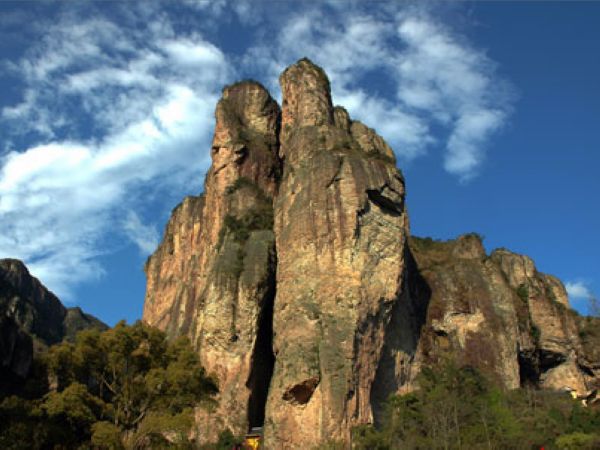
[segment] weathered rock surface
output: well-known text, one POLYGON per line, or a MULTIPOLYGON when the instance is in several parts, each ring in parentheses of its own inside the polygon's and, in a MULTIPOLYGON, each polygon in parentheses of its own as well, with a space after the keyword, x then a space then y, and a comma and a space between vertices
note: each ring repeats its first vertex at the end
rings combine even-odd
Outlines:
MULTIPOLYGON (((411 302, 420 305, 427 304, 427 313, 413 361, 412 374, 416 373, 421 364, 435 364, 442 357, 453 356, 463 363, 473 365, 493 376, 508 388, 530 385, 559 390, 567 387, 583 393, 596 386, 599 380, 598 355, 587 350, 581 335, 587 321, 570 309, 565 288, 559 280, 554 277, 538 272, 530 258, 500 248, 487 256, 478 236, 470 233, 452 241, 441 242, 428 239, 410 238, 410 249, 416 261, 415 269, 428 287, 426 295, 412 297, 411 302)), ((402 389, 413 388, 414 376, 407 376, 402 389)), ((589 341, 593 340, 593 333, 589 333, 589 341)))
POLYGON ((285 70, 281 76, 282 110, 261 85, 248 80, 225 88, 216 109, 216 127, 211 150, 212 162, 201 197, 187 197, 173 212, 161 244, 145 265, 148 281, 143 320, 167 331, 170 336, 187 335, 193 341, 204 367, 219 379, 219 406, 212 412, 197 410, 198 440, 213 441, 225 427, 240 435, 253 426, 264 426, 264 446, 270 449, 310 448, 330 440, 348 441, 353 425, 378 422, 388 395, 413 390, 421 367, 451 357, 484 370, 509 388, 527 384, 556 389, 567 387, 583 392, 598 384, 600 377, 600 332, 597 321, 580 317, 570 309, 565 289, 557 278, 539 273, 530 259, 501 249, 487 255, 478 236, 468 234, 448 243, 409 237, 404 179, 397 167, 393 151, 375 131, 350 118, 344 107, 333 107, 327 75, 305 58, 285 70))
POLYGON ((277 104, 259 83, 246 81, 225 88, 216 110, 216 125, 211 152, 213 163, 206 177, 204 193, 201 197, 188 197, 173 212, 160 247, 149 259, 146 268, 148 283, 143 319, 148 323, 167 330, 170 335, 187 334, 198 350, 203 366, 219 380, 219 408, 208 416, 202 411, 197 411, 201 440, 215 439, 218 432, 226 427, 238 434, 244 434, 249 426, 262 424, 267 391, 273 363, 271 344, 271 313, 275 290, 275 240, 273 232, 273 201, 280 173, 278 150, 280 111, 277 104))
POLYGON ((277 247, 277 292, 274 311, 274 344, 276 359, 266 415, 265 440, 275 448, 310 448, 314 443, 329 439, 348 439, 351 426, 372 421, 370 395, 384 339, 384 329, 394 303, 399 295, 404 269, 403 251, 408 225, 404 207, 404 180, 397 168, 392 150, 371 129, 349 119, 344 109, 332 107, 328 80, 323 71, 305 59, 285 70, 280 79, 283 95, 281 156, 284 161, 284 171, 275 204, 275 231, 277 247))
POLYGON ((92 316, 82 312, 80 308, 65 308, 57 297, 32 276, 21 261, 13 259, 0 259, 0 375, 1 382, 0 392, 8 390, 10 386, 24 379, 29 373, 35 351, 66 339, 72 339, 79 330, 92 327, 103 329, 107 326, 92 316))

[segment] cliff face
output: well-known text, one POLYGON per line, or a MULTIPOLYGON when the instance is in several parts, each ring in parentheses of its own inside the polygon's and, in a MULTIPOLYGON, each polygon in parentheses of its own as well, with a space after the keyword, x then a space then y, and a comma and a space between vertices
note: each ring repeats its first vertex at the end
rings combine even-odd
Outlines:
POLYGON ((317 440, 347 438, 347 430, 354 424, 372 421, 370 394, 383 343, 385 324, 389 318, 392 305, 399 295, 404 271, 403 249, 407 233, 407 220, 404 208, 404 179, 396 167, 393 152, 374 132, 358 122, 351 122, 345 110, 332 107, 328 80, 323 72, 305 59, 285 71, 280 78, 283 96, 281 155, 284 161, 284 171, 275 205, 275 231, 277 246, 277 295, 275 300, 274 321, 276 363, 267 408, 266 439, 284 446, 309 447, 317 440))
POLYGON ((83 313, 80 308, 65 308, 57 297, 32 276, 21 261, 12 259, 0 259, 0 368, 2 384, 0 392, 5 391, 12 384, 17 383, 28 375, 33 359, 34 353, 37 349, 60 342, 64 339, 72 339, 78 331, 89 327, 106 328, 106 325, 90 315, 83 313))
POLYGON ((477 235, 465 235, 454 241, 440 242, 427 239, 410 238, 410 249, 417 263, 416 269, 429 288, 429 296, 415 301, 428 303, 426 321, 422 329, 415 361, 417 367, 422 364, 434 364, 445 355, 452 355, 464 363, 475 366, 493 376, 508 388, 530 385, 559 390, 568 387, 582 394, 597 385, 600 377, 598 355, 586 348, 584 328, 589 321, 581 317, 569 307, 567 293, 561 282, 555 277, 538 272, 531 258, 502 249, 495 250, 487 256, 477 235))
POLYGON ((146 265, 148 284, 143 317, 145 321, 168 331, 170 335, 188 334, 198 351, 203 365, 218 378, 220 391, 219 408, 208 418, 198 412, 202 440, 215 439, 221 429, 228 427, 238 434, 244 434, 249 426, 262 425, 267 391, 273 364, 271 320, 275 287, 275 239, 273 231, 273 200, 280 174, 278 147, 280 108, 264 88, 256 82, 242 82, 225 88, 216 110, 216 127, 211 150, 213 164, 206 177, 204 193, 202 197, 188 197, 175 209, 167 227, 162 244, 146 265))
POLYGON ((219 381, 219 407, 210 413, 197 411, 198 440, 213 441, 224 427, 240 435, 255 426, 263 426, 265 448, 309 448, 329 440, 348 441, 353 425, 380 421, 383 403, 389 395, 414 389, 419 368, 449 356, 480 368, 511 388, 526 384, 552 388, 568 386, 582 393, 598 382, 600 365, 594 321, 582 319, 569 309, 565 288, 556 278, 538 273, 529 258, 500 249, 487 256, 477 235, 468 235, 447 243, 409 237, 404 180, 389 146, 373 130, 352 119, 342 107, 333 107, 327 75, 308 60, 300 60, 281 74, 282 110, 259 83, 245 81, 225 88, 216 109, 216 127, 211 150, 212 162, 201 197, 187 197, 173 212, 161 244, 145 266, 148 281, 143 320, 174 335, 189 335, 204 365, 219 381))

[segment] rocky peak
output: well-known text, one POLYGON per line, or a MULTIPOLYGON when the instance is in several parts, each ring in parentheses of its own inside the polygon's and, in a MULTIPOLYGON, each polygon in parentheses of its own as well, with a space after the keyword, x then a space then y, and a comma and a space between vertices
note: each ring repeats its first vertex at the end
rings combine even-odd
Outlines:
POLYGON ((500 249, 487 256, 480 237, 473 233, 445 242, 409 237, 409 224, 405 204, 405 183, 391 148, 376 131, 353 119, 343 107, 332 105, 329 81, 323 70, 304 58, 281 73, 282 109, 259 82, 245 81, 226 87, 216 109, 216 126, 211 150, 212 162, 202 196, 186 198, 173 212, 161 244, 145 265, 148 281, 143 320, 168 331, 171 336, 186 334, 191 338, 206 369, 219 380, 219 406, 212 412, 197 411, 198 439, 202 442, 215 440, 219 431, 228 427, 236 434, 246 433, 250 427, 264 426, 264 448, 288 449, 313 447, 331 439, 348 442, 352 426, 379 421, 388 395, 412 390, 422 365, 431 365, 448 355, 488 372, 510 388, 528 383, 553 388, 566 381, 574 390, 585 390, 598 379, 597 354, 587 350, 595 342, 591 337, 581 344, 579 323, 569 309, 565 289, 557 279, 537 272, 531 259, 500 249))
POLYGON ((535 265, 532 259, 524 255, 517 254, 503 248, 492 251, 491 259, 495 261, 502 269, 508 278, 510 285, 515 289, 522 285, 526 285, 528 281, 534 278, 537 271, 536 270, 535 265))
POLYGON ((2 259, 0 263, 0 284, 2 288, 2 302, 7 314, 14 318, 27 333, 37 336, 48 345, 59 342, 63 337, 62 323, 67 311, 58 298, 41 284, 38 279, 32 276, 25 265, 21 261, 13 259, 2 259))
POLYGON ((332 125, 334 121, 329 79, 323 70, 305 57, 286 69, 279 78, 283 97, 282 128, 282 142, 289 138, 291 131, 310 126, 332 125))
MULTIPOLYGON (((223 91, 223 95, 216 108, 216 124, 211 153, 213 164, 206 177, 205 194, 216 206, 222 204, 219 199, 241 179, 254 184, 266 194, 272 196, 274 195, 279 174, 278 145, 278 136, 280 121, 280 108, 262 85, 253 81, 245 81, 226 87, 223 91)), ((220 208, 217 214, 217 229, 220 225, 224 209, 220 208)))
POLYGON ((274 292, 275 260, 273 225, 273 198, 277 191, 281 168, 278 152, 279 146, 280 108, 261 84, 253 81, 245 81, 226 87, 215 111, 216 125, 211 149, 212 165, 206 176, 204 194, 199 197, 189 197, 175 210, 167 226, 163 241, 146 265, 148 281, 143 320, 166 330, 171 335, 187 334, 198 349, 202 364, 220 380, 220 405, 213 415, 197 415, 198 423, 206 425, 200 440, 214 440, 221 428, 228 427, 238 434, 264 421, 264 408, 273 355, 270 343, 272 308, 274 292))

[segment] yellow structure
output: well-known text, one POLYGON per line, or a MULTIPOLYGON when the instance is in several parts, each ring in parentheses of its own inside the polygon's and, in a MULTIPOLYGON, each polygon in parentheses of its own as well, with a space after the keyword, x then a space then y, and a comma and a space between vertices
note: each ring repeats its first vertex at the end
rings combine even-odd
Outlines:
POLYGON ((250 431, 246 436, 243 445, 243 449, 250 450, 256 450, 261 448, 260 442, 262 438, 262 427, 253 427, 250 431))
POLYGON ((252 450, 256 450, 260 448, 260 435, 247 435, 244 442, 244 448, 247 449, 252 450))

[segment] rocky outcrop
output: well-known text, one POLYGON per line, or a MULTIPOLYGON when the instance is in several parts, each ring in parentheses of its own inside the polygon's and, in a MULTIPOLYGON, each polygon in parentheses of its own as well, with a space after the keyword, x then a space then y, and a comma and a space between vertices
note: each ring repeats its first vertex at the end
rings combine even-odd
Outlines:
POLYGON ((595 322, 581 318, 570 309, 564 287, 556 278, 537 272, 531 259, 500 249, 487 256, 479 237, 473 233, 448 242, 409 238, 404 179, 397 167, 393 151, 375 131, 350 118, 345 108, 332 106, 329 82, 323 70, 304 58, 281 74, 282 110, 261 85, 249 80, 226 87, 216 109, 216 127, 211 149, 212 165, 205 179, 204 194, 187 198, 173 211, 160 246, 146 263, 147 287, 143 321, 167 331, 170 336, 189 335, 205 368, 219 380, 219 406, 211 413, 198 409, 196 417, 199 442, 213 441, 225 427, 240 435, 255 426, 263 426, 265 449, 309 448, 331 440, 348 442, 352 426, 380 421, 387 396, 415 389, 420 368, 450 357, 480 368, 511 389, 526 384, 557 389, 567 387, 583 393, 599 380, 598 335, 595 322))
POLYGON ((284 162, 284 170, 275 204, 275 231, 277 247, 277 292, 274 311, 274 324, 276 363, 267 406, 265 439, 277 448, 310 448, 314 443, 329 439, 347 439, 352 425, 372 421, 370 395, 384 339, 384 329, 393 305, 400 293, 404 269, 403 251, 408 224, 404 206, 404 180, 397 168, 392 151, 374 131, 357 122, 352 122, 344 109, 332 107, 328 80, 323 71, 305 59, 283 72, 280 79, 283 94, 281 156, 284 162))
POLYGON ((35 352, 65 339, 73 339, 78 331, 92 327, 103 329, 108 328, 102 322, 90 315, 83 313, 80 308, 65 308, 57 297, 42 285, 38 279, 32 276, 21 261, 13 259, 0 259, 0 368, 2 383, 0 392, 8 391, 11 386, 26 378, 29 373, 35 352))
POLYGON ((216 110, 216 128, 211 152, 213 163, 206 178, 203 196, 186 198, 173 212, 162 243, 146 264, 148 283, 143 320, 168 331, 170 335, 188 334, 192 340, 206 369, 220 380, 219 408, 209 418, 198 412, 200 440, 211 440, 219 430, 227 427, 236 433, 245 433, 248 427, 265 425, 266 442, 273 448, 295 448, 332 438, 347 438, 352 425, 372 420, 370 394, 384 338, 384 329, 400 291, 404 270, 404 249, 408 223, 404 208, 404 179, 395 164, 393 152, 373 130, 351 119, 343 108, 333 108, 326 74, 308 60, 303 60, 282 74, 283 112, 259 83, 243 82, 225 88, 216 110))
POLYGON ((202 364, 217 377, 219 384, 219 408, 208 416, 202 410, 198 410, 199 440, 214 440, 221 429, 228 428, 238 434, 244 434, 250 426, 262 425, 266 398, 273 362, 271 343, 271 322, 275 285, 276 260, 273 227, 273 201, 280 175, 278 148, 280 108, 264 88, 256 82, 246 81, 225 88, 216 110, 216 127, 211 150, 213 164, 206 177, 204 193, 201 197, 188 197, 173 212, 160 247, 149 259, 146 266, 148 282, 143 319, 148 323, 167 330, 170 335, 188 335, 198 350, 202 364))
MULTIPOLYGON (((414 269, 427 285, 427 296, 413 296, 410 302, 427 306, 426 320, 421 330, 418 347, 413 359, 412 376, 406 376, 401 390, 411 389, 419 366, 435 364, 443 357, 457 358, 460 362, 477 367, 495 378, 509 389, 525 385, 561 390, 567 387, 582 394, 597 385, 599 379, 598 356, 590 352, 582 339, 584 326, 588 322, 570 308, 565 288, 557 278, 538 272, 531 258, 502 249, 495 250, 488 257, 478 236, 471 233, 452 241, 443 242, 416 238, 410 238, 410 250, 416 261, 414 269)), ((588 341, 594 340, 594 332, 588 332, 588 341)))

